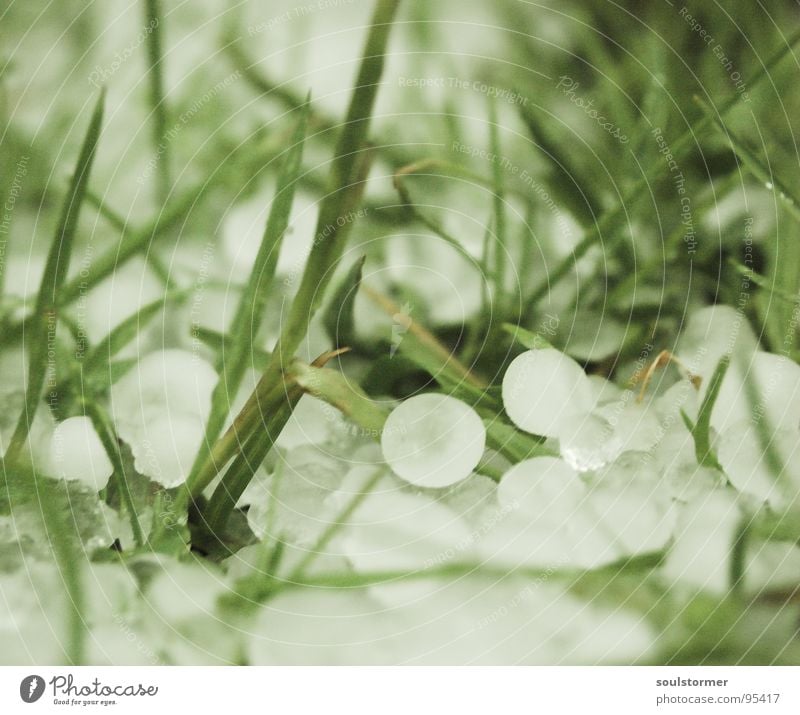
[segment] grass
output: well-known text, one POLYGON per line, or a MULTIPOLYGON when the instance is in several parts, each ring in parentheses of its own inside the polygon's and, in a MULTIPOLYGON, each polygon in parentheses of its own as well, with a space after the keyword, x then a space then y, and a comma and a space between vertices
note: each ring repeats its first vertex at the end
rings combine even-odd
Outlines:
POLYGON ((48 373, 54 369, 48 355, 48 342, 54 340, 57 328, 60 298, 64 286, 78 224, 78 217, 85 197, 90 174, 101 133, 105 95, 102 90, 99 95, 63 205, 60 217, 47 259, 33 314, 34 318, 32 324, 28 326, 27 347, 30 354, 24 411, 20 416, 5 455, 6 461, 13 462, 18 459, 28 437, 48 373))
MULTIPOLYGON (((620 47, 602 38, 635 35, 630 16, 615 30, 612 9, 579 5, 591 20, 575 38, 574 71, 585 97, 594 99, 632 138, 625 148, 576 115, 555 86, 560 65, 540 43, 519 36, 514 7, 493 7, 499 22, 509 22, 507 65, 487 69, 486 86, 514 89, 528 101, 507 107, 502 99, 442 91, 436 111, 398 88, 386 69, 393 33, 414 35, 422 8, 392 0, 376 0, 344 117, 336 117, 323 98, 313 103, 302 82, 281 82, 234 23, 223 27, 218 63, 239 69, 250 129, 226 136, 211 109, 197 130, 217 146, 187 171, 177 172, 185 148, 166 139, 169 118, 182 110, 186 96, 166 93, 164 15, 158 0, 143 0, 140 8, 149 31, 141 50, 150 151, 158 155, 154 215, 118 210, 125 197, 89 185, 103 127, 104 90, 100 93, 63 198, 34 307, 25 313, 10 295, 4 297, 2 346, 24 345, 28 364, 24 404, 4 456, 0 514, 11 510, 17 491, 38 495, 49 549, 67 599, 65 662, 87 660, 85 571, 90 560, 119 561, 136 570, 141 556, 157 551, 182 560, 222 561, 253 541, 237 503, 264 464, 272 473, 265 540, 258 547, 257 568, 221 600, 236 613, 250 612, 277 594, 304 588, 350 588, 421 579, 457 580, 479 574, 495 579, 549 579, 583 599, 629 608, 664 627, 660 661, 789 662, 796 652, 778 641, 757 651, 719 636, 724 628, 741 639, 751 605, 791 596, 747 593, 747 562, 759 543, 797 544, 800 537, 798 510, 746 509, 730 547, 729 593, 717 599, 704 593, 677 605, 661 592, 658 571, 669 549, 595 570, 510 569, 474 561, 416 570, 323 571, 316 559, 327 551, 383 474, 379 471, 319 532, 294 564, 278 523, 285 496, 300 486, 283 476, 284 454, 275 444, 304 396, 317 398, 343 416, 347 424, 378 444, 392 403, 421 390, 446 392, 473 406, 483 422, 492 454, 476 467, 476 473, 500 482, 507 463, 560 454, 557 443, 519 430, 504 411, 499 382, 510 361, 524 350, 566 346, 572 319, 585 313, 607 315, 628 326, 609 358, 580 360, 589 374, 623 383, 645 340, 669 348, 692 310, 704 304, 735 303, 741 278, 757 287, 756 298, 741 309, 768 349, 795 358, 797 341, 792 321, 800 299, 796 236, 800 215, 790 137, 776 132, 766 96, 771 84, 787 88, 787 66, 800 37, 760 36, 767 61, 741 65, 752 104, 733 91, 710 94, 688 87, 663 46, 676 30, 659 9, 665 43, 620 47), (107 392, 136 362, 130 351, 156 327, 177 345, 189 340, 184 311, 197 290, 178 281, 164 258, 177 240, 221 233, 222 217, 267 176, 276 182, 252 268, 236 279, 234 310, 224 329, 196 327, 194 336, 219 373, 200 445, 183 486, 168 491, 143 478, 110 413, 107 392), (123 515, 132 541, 121 552, 86 554, 59 486, 28 463, 25 447, 38 410, 60 418, 88 415, 114 468, 109 489, 98 497, 123 515), (421 287, 383 279, 385 235, 415 233, 448 244, 481 279, 480 307, 465 325, 427 319, 421 287), (163 282, 163 296, 138 308, 78 355, 63 346, 80 337, 85 297, 129 261, 144 256, 163 282), (776 222, 745 264, 735 221, 718 230, 702 220, 738 190, 774 201, 776 222), (294 240, 292 212, 302 192, 316 201, 317 220, 303 269, 291 277, 283 305, 274 307, 281 286, 278 256, 294 240), (686 179, 700 245, 689 254, 671 173, 652 136, 657 126, 686 179), (79 275, 74 257, 88 223, 84 206, 113 238, 79 275), (510 167, 525 168, 579 233, 565 249, 548 203, 510 167), (476 100, 480 149, 496 159, 490 162, 452 150, 470 131, 466 97, 476 100), (378 92, 395 93, 402 100, 375 125, 378 92), (237 413, 234 406, 251 368, 259 373, 256 387, 237 413), (362 315, 392 323, 395 333, 376 338, 362 315), (303 346, 328 340, 317 360, 298 358, 303 346), (487 201, 465 207, 454 200, 478 188, 487 201), (543 329, 552 305, 560 306, 558 332, 543 329), (465 212, 481 236, 450 219, 465 212), (264 335, 278 323, 276 343, 265 350, 264 335), (43 389, 52 377, 53 404, 43 405, 43 389), (412 296, 413 315, 402 307, 412 296)), ((726 356, 717 365, 694 422, 683 412, 698 464, 722 476, 711 416, 730 362, 726 356)), ((688 43, 681 50, 711 88, 720 67, 688 43)), ((785 472, 772 442, 773 427, 761 420, 758 434, 777 479, 785 472)), ((4 143, 15 151, 34 141, 24 129, 12 126, 4 143)), ((435 267, 461 290, 460 278, 444 264, 435 267)), ((756 201, 747 213, 767 214, 756 201)), ((720 38, 734 47, 734 33, 720 38)))

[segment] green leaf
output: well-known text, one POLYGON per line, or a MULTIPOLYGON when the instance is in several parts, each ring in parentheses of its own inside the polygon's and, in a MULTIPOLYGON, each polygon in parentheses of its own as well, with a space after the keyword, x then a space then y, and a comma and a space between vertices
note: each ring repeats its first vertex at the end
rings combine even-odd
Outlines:
POLYGON ((333 295, 330 303, 323 317, 323 325, 335 348, 354 346, 356 338, 354 316, 355 301, 360 285, 366 256, 361 256, 352 266, 333 295))
POLYGON ((139 335, 149 321, 159 313, 170 300, 182 299, 186 294, 182 293, 171 293, 144 306, 111 330, 97 345, 88 352, 83 360, 83 366, 84 372, 91 375, 97 371, 103 370, 120 351, 139 335))
POLYGON ((27 440, 31 425, 40 400, 48 371, 52 369, 48 357, 48 344, 54 340, 57 326, 57 308, 67 272, 77 229, 80 210, 85 197, 90 174, 101 132, 105 97, 105 91, 101 89, 83 143, 48 256, 31 322, 28 342, 29 366, 24 408, 11 439, 6 456, 7 461, 14 461, 27 440))

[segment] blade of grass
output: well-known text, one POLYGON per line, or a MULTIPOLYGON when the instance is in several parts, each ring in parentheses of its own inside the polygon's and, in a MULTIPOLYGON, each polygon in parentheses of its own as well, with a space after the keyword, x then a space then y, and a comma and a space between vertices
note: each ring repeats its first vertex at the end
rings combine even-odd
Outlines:
POLYGON ((330 404, 361 428, 368 435, 379 439, 388 415, 385 409, 369 398, 357 385, 337 371, 296 362, 291 369, 292 378, 307 393, 330 404))
POLYGON ((212 495, 207 507, 203 512, 204 525, 212 539, 219 540, 219 535, 223 534, 228 518, 257 470, 264 460, 291 416, 303 393, 301 389, 295 385, 287 382, 286 393, 278 407, 272 413, 263 428, 250 435, 212 495))
MULTIPOLYGON (((662 179, 664 175, 663 168, 658 162, 653 162, 649 169, 645 170, 644 175, 633 184, 613 207, 603 212, 581 241, 577 244, 572 253, 561 261, 528 299, 526 313, 530 313, 555 284, 569 274, 576 262, 586 254, 588 250, 601 240, 603 236, 621 220, 632 202, 645 193, 645 189, 655 180, 662 179)), ((770 77, 772 71, 792 50, 800 40, 800 32, 796 32, 787 40, 785 45, 775 52, 747 84, 752 92, 765 78, 770 77)), ((696 143, 698 134, 707 128, 710 122, 709 117, 703 117, 671 144, 672 154, 677 159, 683 157, 696 143)), ((735 94, 719 108, 718 114, 723 117, 741 102, 738 94, 735 94)), ((620 231, 612 235, 611 242, 623 240, 625 236, 624 232, 620 231)))
POLYGON ((335 348, 353 346, 355 342, 355 324, 354 317, 355 301, 361 282, 363 268, 366 260, 365 255, 358 258, 344 277, 340 285, 333 295, 329 305, 323 317, 323 324, 327 334, 335 348))
POLYGON ((297 182, 301 169, 310 105, 309 101, 303 106, 287 155, 279 173, 276 189, 257 256, 247 282, 242 292, 229 333, 229 348, 227 353, 223 342, 220 379, 212 395, 212 405, 204 437, 187 481, 189 491, 193 490, 197 476, 209 458, 211 449, 221 432, 242 382, 249 362, 253 361, 254 339, 260 330, 266 305, 273 282, 280 250, 289 223, 297 182))
POLYGON ((538 333, 534 333, 519 326, 507 323, 502 324, 503 330, 511 336, 515 342, 530 350, 552 348, 552 344, 538 333))
POLYGON ((112 464, 122 502, 128 515, 135 544, 138 547, 143 547, 145 541, 132 494, 127 479, 119 439, 115 432, 111 419, 99 403, 90 399, 84 401, 85 410, 91 421, 112 464))
MULTIPOLYGON (((539 120, 532 110, 525 105, 519 105, 521 117, 533 142, 546 157, 551 168, 548 184, 553 195, 576 216, 577 220, 586 228, 593 226, 597 218, 602 212, 602 203, 595 194, 591 186, 580 184, 578 179, 582 174, 565 150, 570 144, 556 141, 551 137, 543 122, 539 120)), ((554 123, 556 118, 550 114, 550 118, 554 123)))
MULTIPOLYGON (((494 227, 493 276, 497 309, 501 316, 505 314, 506 299, 505 295, 508 251, 505 204, 504 170, 500 160, 496 159, 492 163, 493 197, 494 227)), ((503 157, 500 141, 496 100, 489 98, 489 124, 490 150, 493 157, 503 157)))
POLYGON ((800 222, 800 204, 789 184, 780 177, 775 175, 773 167, 767 164, 750 149, 744 141, 725 125, 720 116, 707 102, 695 95, 693 99, 703 112, 706 120, 721 136, 729 145, 732 150, 741 160, 745 168, 760 182, 769 190, 773 192, 794 219, 800 222))
POLYGON ((105 91, 101 90, 88 127, 47 259, 34 310, 33 321, 28 339, 29 365, 24 408, 9 444, 5 459, 10 462, 15 461, 27 439, 45 382, 48 371, 52 369, 48 356, 48 343, 55 339, 59 298, 69 265, 81 207, 84 200, 91 170, 101 132, 105 97, 105 91))
POLYGON ((164 61, 162 43, 162 35, 163 17, 159 0, 144 0, 144 13, 147 32, 146 41, 148 68, 150 112, 153 119, 152 130, 153 149, 157 163, 156 205, 162 206, 169 194, 171 186, 169 152, 167 136, 167 107, 164 86, 164 61))
POLYGON ((694 440, 696 457, 699 465, 723 471, 711 447, 711 440, 710 433, 712 413, 724 379, 730 366, 730 357, 726 355, 721 358, 713 373, 707 390, 700 407, 697 418, 691 431, 694 440))
POLYGON ((292 304, 287 321, 276 346, 272 364, 265 374, 265 381, 273 382, 294 356, 321 301, 344 249, 353 221, 350 215, 360 203, 366 179, 365 151, 373 109, 383 72, 385 54, 391 28, 400 0, 377 0, 347 115, 335 150, 331 181, 331 190, 321 205, 314 241, 297 294, 292 304))

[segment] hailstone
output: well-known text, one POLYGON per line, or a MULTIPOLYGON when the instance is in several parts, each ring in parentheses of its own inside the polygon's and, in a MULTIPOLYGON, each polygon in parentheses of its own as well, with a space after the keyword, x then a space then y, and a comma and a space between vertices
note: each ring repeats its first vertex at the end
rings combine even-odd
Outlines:
POLYGON ((113 466, 90 419, 84 415, 67 419, 57 425, 51 437, 49 455, 49 472, 52 477, 72 481, 79 481, 87 485, 94 491, 99 491, 106 486, 113 472, 113 466))
POLYGON ((502 386, 502 398, 506 411, 513 422, 520 428, 530 433, 551 437, 559 437, 577 420, 590 411, 593 405, 595 394, 585 373, 575 361, 557 350, 549 348, 524 352, 512 362, 505 374, 502 386))
POLYGON ((448 486, 467 478, 480 461, 485 448, 486 430, 480 418, 472 408, 453 397, 431 393, 415 396, 404 401, 390 414, 385 424, 381 440, 384 457, 394 472, 404 480, 421 487, 435 488, 448 486))

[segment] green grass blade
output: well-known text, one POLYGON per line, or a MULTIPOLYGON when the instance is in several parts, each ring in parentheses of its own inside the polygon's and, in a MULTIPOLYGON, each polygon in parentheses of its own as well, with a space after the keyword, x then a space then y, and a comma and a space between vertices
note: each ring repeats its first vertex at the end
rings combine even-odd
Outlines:
POLYGON ((186 296, 185 292, 173 292, 144 306, 111 330, 104 338, 87 353, 83 361, 83 369, 86 374, 91 375, 96 371, 102 369, 125 347, 138 336, 147 324, 151 320, 160 312, 169 301, 178 300, 186 296))
POLYGON ((24 410, 17 424, 6 455, 7 461, 14 461, 26 442, 50 366, 48 358, 48 344, 55 336, 60 293, 66 277, 78 224, 80 210, 85 197, 90 174, 101 132, 105 99, 105 91, 101 89, 87 130, 48 256, 38 294, 28 340, 29 364, 24 410))
MULTIPOLYGON (((493 198, 494 227, 495 231, 493 258, 493 279, 495 291, 495 298, 498 312, 503 316, 506 303, 505 297, 508 254, 508 249, 505 204, 504 169, 502 163, 499 159, 492 162, 493 198)), ((493 157, 503 157, 500 141, 496 101, 489 99, 489 124, 490 150, 493 157)))
POLYGON ((700 98, 695 96, 695 103, 700 107, 709 123, 713 126, 729 145, 733 151, 740 159, 747 170, 763 185, 775 194, 778 199, 794 219, 800 222, 800 202, 795 195, 788 182, 775 175, 773 167, 768 165, 749 148, 743 140, 727 127, 712 107, 700 98))
POLYGON ((137 547, 142 547, 145 541, 135 504, 127 479, 123 458, 120 449, 120 441, 114 429, 111 419, 102 407, 97 403, 88 399, 85 403, 85 408, 112 464, 122 503, 128 515, 134 540, 137 547))
POLYGON ((515 342, 530 350, 552 348, 553 346, 550 342, 540 335, 516 325, 505 323, 502 326, 503 330, 511 336, 515 342))
POLYGON ((346 118, 335 150, 331 181, 331 190, 321 205, 313 246, 309 255, 297 294, 291 306, 287 322, 276 347, 273 362, 265 375, 266 381, 272 383, 293 357, 306 333, 311 320, 318 309, 344 248, 353 223, 353 215, 360 202, 366 179, 368 158, 365 154, 371 118, 384 67, 384 58, 391 28, 400 0, 377 0, 367 40, 346 118))
POLYGON ((529 107, 520 104, 520 113, 533 142, 550 163, 551 169, 548 185, 552 193, 576 218, 585 227, 591 227, 600 215, 602 210, 602 204, 592 187, 583 182, 579 183, 579 177, 586 173, 578 168, 570 155, 574 147, 569 143, 559 142, 552 138, 544 123, 534 113, 529 107))
POLYGON ((696 457, 699 464, 704 466, 721 470, 721 466, 711 448, 710 428, 712 412, 725 376, 730 366, 730 360, 729 356, 723 356, 717 365, 711 378, 710 383, 700 407, 697 418, 691 431, 694 439, 696 457))
POLYGON ((356 341, 354 315, 355 301, 361 282, 363 268, 367 257, 362 255, 352 266, 333 295, 330 303, 323 316, 323 324, 327 334, 335 348, 352 347, 356 341))
POLYGON ((302 390, 296 386, 287 386, 286 396, 282 394, 280 404, 265 405, 265 412, 270 415, 263 427, 250 435, 247 439, 215 490, 203 515, 205 527, 213 539, 219 540, 224 531, 228 518, 256 471, 264 460, 291 416, 292 412, 302 396, 302 390))
POLYGON ((296 362, 292 368, 292 377, 305 392, 330 404, 361 428, 368 435, 379 439, 388 415, 385 409, 368 397, 355 383, 336 371, 296 362))
MULTIPOLYGON (((650 168, 645 171, 643 176, 632 185, 615 206, 603 212, 592 228, 577 245, 571 255, 562 260, 528 299, 526 312, 530 312, 548 293, 553 286, 570 273, 574 265, 613 227, 623 218, 631 203, 641 196, 652 182, 664 176, 663 166, 654 161, 650 168)), ((793 49, 800 40, 800 32, 796 32, 769 60, 747 84, 751 91, 762 83, 793 49)), ((698 134, 709 126, 709 118, 703 117, 671 144, 672 154, 677 159, 683 157, 696 143, 698 134)), ((735 94, 718 109, 719 116, 724 116, 740 103, 739 95, 735 94)), ((625 239, 624 232, 620 231, 612 236, 611 243, 625 239)))
POLYGON ((212 395, 212 405, 203 441, 186 484, 193 490, 197 476, 209 457, 212 446, 219 436, 246 371, 248 364, 253 362, 254 340, 259 331, 276 270, 279 252, 289 223, 297 183, 302 167, 302 158, 310 106, 309 100, 303 107, 287 156, 279 173, 276 191, 257 256, 248 280, 242 292, 229 334, 228 349, 223 342, 220 380, 212 395))
POLYGON ((149 96, 153 121, 152 130, 153 149, 157 160, 156 204, 161 206, 169 194, 171 185, 169 155, 167 133, 167 106, 164 85, 164 62, 162 42, 162 28, 163 24, 160 0, 144 0, 144 13, 147 32, 146 43, 148 64, 149 96))

